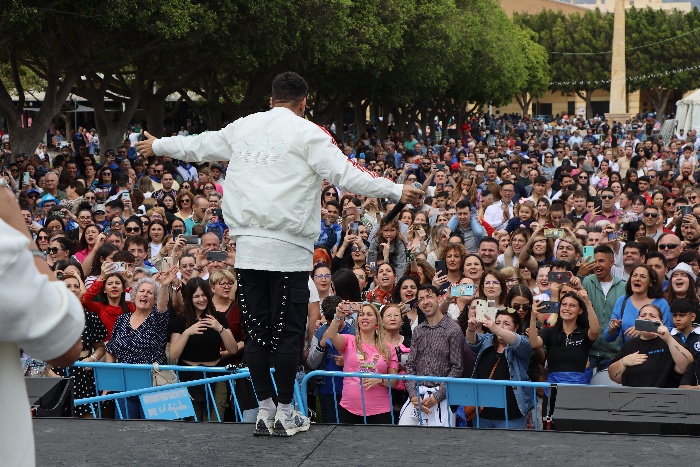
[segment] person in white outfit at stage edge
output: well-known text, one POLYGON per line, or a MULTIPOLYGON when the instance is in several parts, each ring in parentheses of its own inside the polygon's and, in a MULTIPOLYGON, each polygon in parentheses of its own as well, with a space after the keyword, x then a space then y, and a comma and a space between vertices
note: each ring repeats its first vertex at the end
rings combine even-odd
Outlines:
POLYGON ((147 139, 135 145, 144 156, 166 155, 175 159, 201 163, 230 160, 228 175, 224 181, 223 214, 231 236, 237 245, 236 269, 239 284, 238 293, 244 327, 246 331, 245 354, 260 406, 254 435, 290 436, 309 429, 309 419, 292 408, 293 388, 305 331, 309 294, 308 273, 312 268, 314 242, 319 238, 321 222, 319 196, 324 178, 334 185, 357 194, 412 203, 424 194, 410 185, 398 185, 362 169, 342 153, 331 136, 320 127, 304 118, 308 87, 304 79, 296 73, 286 71, 273 79, 269 111, 256 113, 237 120, 221 130, 190 137, 179 136, 157 139, 145 132, 147 139), (274 366, 279 406, 271 399, 273 388, 269 366, 274 366))
POLYGON ((84 312, 81 304, 62 282, 57 281, 36 246, 25 224, 17 201, 4 178, 0 178, 0 413, 0 464, 15 467, 35 466, 34 438, 29 404, 20 362, 20 346, 29 356, 56 366, 69 366, 76 361, 82 348, 80 337, 84 328, 84 312))

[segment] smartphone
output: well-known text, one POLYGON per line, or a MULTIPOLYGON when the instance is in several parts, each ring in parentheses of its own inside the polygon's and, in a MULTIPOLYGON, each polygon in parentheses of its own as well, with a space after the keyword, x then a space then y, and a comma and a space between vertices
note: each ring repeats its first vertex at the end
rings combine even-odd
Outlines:
POLYGON ((346 217, 352 215, 356 215, 357 213, 357 209, 359 209, 355 206, 354 206, 346 208, 343 212, 343 216, 346 217))
POLYGON ((460 285, 452 286, 450 290, 453 297, 460 296, 473 296, 475 292, 475 284, 461 284, 460 285))
POLYGON ((661 325, 661 323, 657 321, 652 321, 636 319, 635 324, 635 328, 637 331, 650 332, 658 332, 658 329, 661 325))
POLYGON ((222 214, 222 209, 218 209, 218 208, 212 210, 212 215, 219 218, 220 219, 222 219, 223 215, 222 214))
POLYGON ((539 311, 542 313, 555 314, 559 314, 560 304, 559 302, 546 301, 541 303, 542 307, 539 311))
POLYGON ((359 222, 352 222, 349 224, 348 233, 350 235, 357 235, 359 226, 359 222))
POLYGON ((172 232, 173 237, 177 238, 178 237, 181 235, 183 235, 183 230, 181 229, 173 229, 172 232))
POLYGON ((52 216, 58 217, 62 219, 65 217, 65 213, 62 211, 53 211, 49 214, 52 216))
POLYGON ((126 263, 124 262, 117 262, 113 263, 115 266, 112 272, 125 272, 127 269, 126 263))
POLYGON ((212 261, 225 262, 227 258, 227 253, 224 251, 209 251, 206 255, 207 261, 212 261))
POLYGON ((445 168, 445 164, 443 163, 437 163, 436 166, 437 170, 444 170, 445 168))
POLYGON ((620 239, 620 234, 618 231, 608 232, 608 239, 609 241, 618 240, 620 239))
POLYGON ((419 164, 413 163, 415 164, 411 164, 411 168, 415 170, 417 170, 419 168, 419 164))
POLYGON ((23 184, 25 185, 29 185, 30 183, 30 176, 29 172, 24 172, 23 175, 23 184))
POLYGON ((447 270, 446 263, 444 260, 436 260, 435 262, 435 266, 436 274, 442 275, 446 275, 447 274, 447 270))
POLYGON ((545 238, 562 239, 564 238, 565 234, 564 229, 547 228, 545 229, 544 230, 544 234, 545 238))
POLYGON ((341 308, 347 315, 361 312, 363 304, 362 302, 345 302, 341 304, 341 308))
POLYGON ((596 247, 590 246, 584 246, 583 249, 583 256, 584 260, 587 258, 593 258, 594 254, 594 248, 596 247))
POLYGON ((430 208, 428 212, 429 217, 444 214, 445 210, 444 208, 430 208))
POLYGON ((551 283, 569 283, 572 276, 572 273, 568 271, 566 272, 558 272, 550 271, 548 274, 548 281, 551 283))
POLYGON ((184 240, 185 238, 186 244, 200 244, 200 239, 198 236, 194 235, 183 235, 184 240))
POLYGON ((415 258, 414 254, 411 248, 406 248, 405 251, 406 258, 406 262, 407 264, 412 262, 416 259, 415 258))
POLYGON ((602 201, 600 198, 596 197, 594 199, 594 209, 601 211, 602 211, 602 201))
POLYGON ((692 214, 693 208, 693 207, 689 205, 685 205, 683 206, 679 206, 677 210, 681 211, 682 216, 684 216, 688 214, 692 214))
POLYGON ((367 262, 371 271, 376 272, 377 270, 377 258, 378 256, 376 251, 369 251, 368 254, 367 258, 367 262))
POLYGON ((483 323, 485 321, 488 310, 488 304, 489 300, 484 299, 480 299, 476 301, 476 320, 483 323))
POLYGON ((130 199, 130 195, 129 192, 126 192, 122 193, 122 200, 130 199))
POLYGON ((167 271, 171 269, 174 263, 174 261, 173 257, 163 257, 160 263, 160 271, 167 271))

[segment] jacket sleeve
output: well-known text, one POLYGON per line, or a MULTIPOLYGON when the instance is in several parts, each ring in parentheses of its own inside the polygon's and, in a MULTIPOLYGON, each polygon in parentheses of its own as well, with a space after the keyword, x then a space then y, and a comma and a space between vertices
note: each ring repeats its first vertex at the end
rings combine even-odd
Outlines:
POLYGON ((231 145, 226 135, 233 132, 236 122, 233 122, 223 129, 218 131, 205 132, 196 136, 179 136, 160 138, 153 143, 153 151, 160 156, 168 156, 178 160, 193 162, 213 162, 231 159, 231 145))
POLYGON ((383 177, 376 177, 368 171, 359 167, 355 161, 349 161, 334 143, 331 136, 322 129, 311 122, 302 122, 308 126, 304 127, 305 144, 305 150, 308 162, 314 171, 334 185, 355 193, 370 197, 381 198, 387 197, 398 201, 401 197, 403 187, 383 177))
POLYGON ((51 281, 34 267, 34 260, 28 248, 29 239, 0 219, 0 294, 3 303, 0 309, 0 342, 15 342, 33 357, 42 360, 50 360, 64 354, 78 341, 84 329, 85 317, 81 304, 62 282, 51 281))
POLYGON ((323 361, 325 353, 317 349, 319 343, 318 339, 316 335, 314 335, 311 342, 310 347, 309 353, 307 359, 307 364, 310 369, 315 370, 319 368, 319 366, 323 361))
POLYGON ((99 279, 96 279, 87 290, 81 299, 82 304, 84 308, 90 312, 97 314, 101 311, 102 304, 94 301, 95 297, 99 294, 103 286, 103 281, 99 279))
POLYGON ((396 246, 392 263, 396 271, 396 277, 399 278, 403 277, 406 269, 406 252, 403 243, 399 241, 396 246))

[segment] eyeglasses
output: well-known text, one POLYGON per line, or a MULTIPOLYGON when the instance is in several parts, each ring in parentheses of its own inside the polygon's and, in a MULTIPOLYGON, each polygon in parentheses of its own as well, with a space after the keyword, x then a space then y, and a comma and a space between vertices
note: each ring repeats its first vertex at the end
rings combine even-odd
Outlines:
POLYGON ((234 284, 230 282, 220 282, 218 285, 224 288, 232 288, 234 284))
POLYGON ((123 225, 123 221, 116 220, 118 221, 113 221, 112 220, 111 225, 123 225))
POLYGON ((511 304, 512 308, 516 310, 521 309, 525 311, 525 312, 529 312, 532 310, 532 306, 528 304, 511 304))
POLYGON ((331 274, 318 274, 314 276, 317 279, 321 280, 326 279, 326 280, 331 278, 331 274))
POLYGON ((656 177, 656 175, 649 175, 647 176, 651 179, 655 179, 656 177))
POLYGON ((586 180, 590 177, 582 175, 581 175, 580 174, 578 178, 584 180, 586 180))
POLYGON ((353 252, 357 252, 359 251, 365 253, 363 252, 367 251, 367 248, 361 248, 355 245, 351 247, 351 251, 353 252))
POLYGON ((37 240, 42 241, 42 240, 44 241, 49 240, 49 236, 39 236, 38 235, 37 240))
POLYGON ((141 231, 141 228, 139 227, 128 227, 125 229, 127 233, 137 233, 141 231))
POLYGON ((92 218, 92 216, 79 216, 78 219, 81 220, 85 221, 93 219, 92 218))
POLYGON ((662 244, 664 245, 659 244, 658 247, 659 250, 668 249, 674 249, 680 246, 680 244, 670 243, 668 244, 662 244))
POLYGON ((655 218, 659 217, 659 215, 658 213, 646 212, 642 214, 644 215, 642 216, 647 217, 655 218))
POLYGON ((112 173, 110 172, 102 172, 102 175, 112 175, 112 173))
POLYGON ((610 200, 614 198, 614 196, 612 195, 603 195, 602 194, 601 199, 610 200))
POLYGON ((181 201, 183 203, 188 203, 192 201, 188 198, 182 198, 181 201))
POLYGON ((50 247, 52 248, 48 248, 47 251, 50 254, 58 254, 59 251, 62 251, 62 249, 58 247, 50 247))
POLYGON ((693 200, 698 199, 698 196, 696 195, 692 195, 688 197, 689 200, 693 200))

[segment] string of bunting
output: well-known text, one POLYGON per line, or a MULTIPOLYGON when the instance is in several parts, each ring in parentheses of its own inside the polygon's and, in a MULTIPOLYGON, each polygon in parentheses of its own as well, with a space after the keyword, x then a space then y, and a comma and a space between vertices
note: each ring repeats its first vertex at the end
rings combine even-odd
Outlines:
MULTIPOLYGON (((694 66, 668 71, 644 75, 640 75, 626 78, 628 82, 639 80, 643 80, 657 78, 670 75, 671 74, 676 74, 700 69, 700 64, 694 66)), ((555 86, 584 85, 601 85, 610 84, 611 80, 595 80, 593 81, 566 81, 550 82, 550 87, 555 86)))

